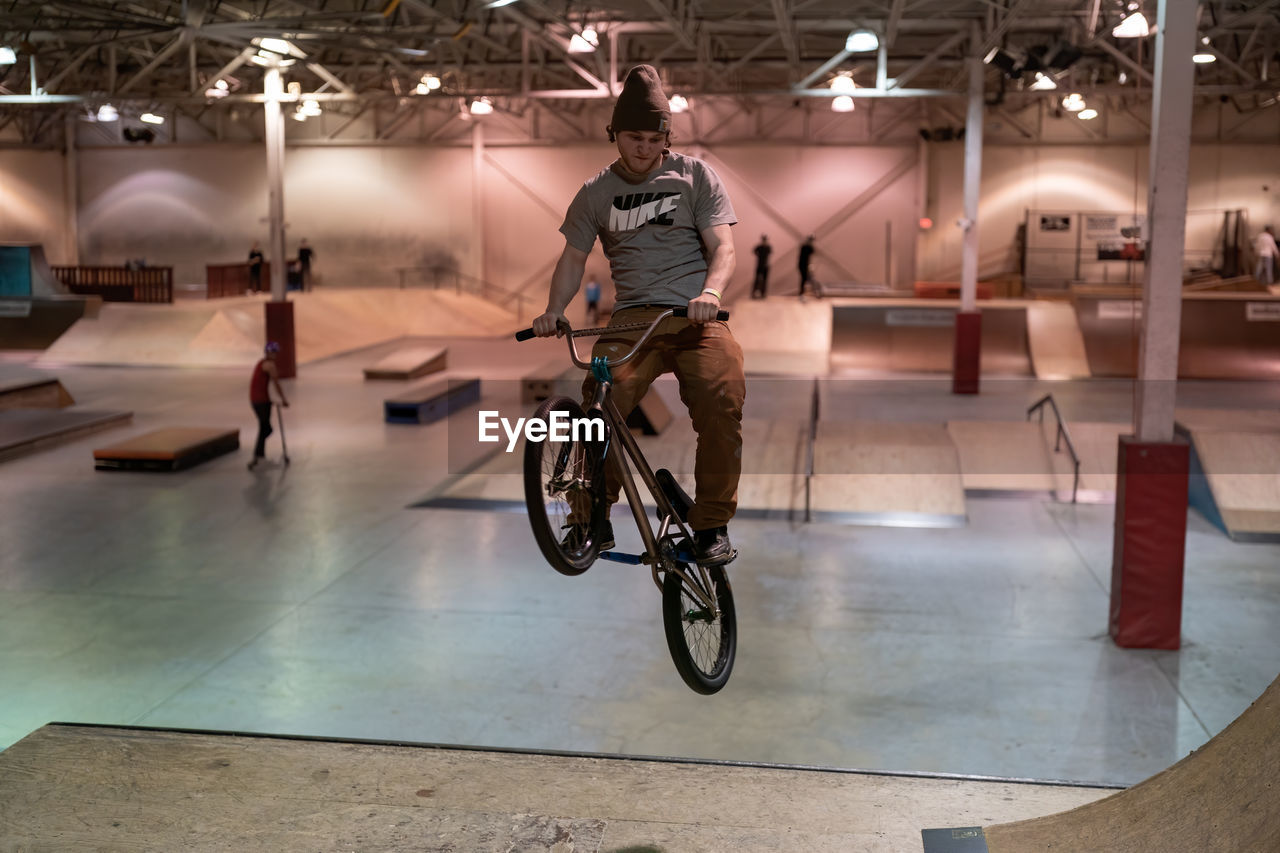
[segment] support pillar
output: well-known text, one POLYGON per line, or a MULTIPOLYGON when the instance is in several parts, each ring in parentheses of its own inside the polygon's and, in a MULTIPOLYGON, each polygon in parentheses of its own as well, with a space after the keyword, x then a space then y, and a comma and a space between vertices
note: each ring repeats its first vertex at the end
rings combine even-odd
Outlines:
POLYGON ((472 119, 473 129, 472 137, 473 149, 472 168, 473 190, 473 211, 472 242, 474 249, 474 274, 479 282, 487 282, 487 276, 484 234, 484 167, 485 145, 483 122, 473 115, 472 119))
POLYGON ((284 205, 283 192, 283 166, 285 146, 285 130, 281 102, 284 93, 282 73, 278 63, 267 67, 264 83, 264 133, 267 156, 267 172, 269 239, 266 255, 270 263, 269 272, 271 300, 266 306, 266 338, 279 344, 281 350, 276 361, 280 378, 293 378, 296 374, 296 351, 292 304, 287 302, 287 259, 285 249, 284 205))
POLYGON ((64 203, 66 207, 66 237, 64 243, 63 263, 69 266, 79 266, 78 223, 78 144, 77 140, 78 120, 75 112, 69 110, 65 116, 64 132, 65 137, 64 178, 64 203))
POLYGON ((1189 471, 1188 443, 1174 436, 1187 188, 1194 63, 1196 4, 1188 2, 1160 3, 1157 15, 1148 208, 1149 241, 1146 256, 1134 436, 1122 437, 1119 448, 1112 574, 1110 634, 1118 646, 1171 649, 1179 648, 1189 471))
POLYGON ((981 336, 981 316, 976 306, 977 278, 979 245, 978 210, 980 191, 984 112, 983 93, 985 68, 981 58, 974 56, 966 60, 969 74, 969 99, 965 133, 964 187, 963 194, 964 206, 961 287, 961 306, 956 318, 953 372, 953 394, 978 394, 980 384, 981 336))

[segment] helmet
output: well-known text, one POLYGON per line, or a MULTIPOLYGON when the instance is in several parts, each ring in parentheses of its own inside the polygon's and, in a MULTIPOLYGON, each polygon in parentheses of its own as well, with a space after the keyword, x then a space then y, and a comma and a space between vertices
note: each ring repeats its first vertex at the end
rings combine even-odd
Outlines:
POLYGON ((264 348, 264 353, 268 355, 277 354, 280 352, 280 345, 274 341, 269 341, 264 348))

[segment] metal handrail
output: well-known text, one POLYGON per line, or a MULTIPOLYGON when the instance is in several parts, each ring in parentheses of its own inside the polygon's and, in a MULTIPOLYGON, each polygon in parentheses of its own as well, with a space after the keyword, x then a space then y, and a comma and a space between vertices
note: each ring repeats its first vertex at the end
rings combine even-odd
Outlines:
POLYGON ((1027 409, 1027 420, 1031 419, 1032 414, 1038 411, 1040 416, 1039 421, 1042 425, 1044 418, 1044 406, 1047 402, 1053 410, 1057 423, 1054 452, 1060 452, 1062 439, 1066 440, 1067 447, 1074 464, 1074 472, 1072 496, 1072 503, 1076 503, 1080 476, 1080 459, 1067 429, 1066 424, 1052 395, 1048 394, 1027 409))
POLYGON ((804 521, 808 524, 811 520, 811 481, 814 474, 814 463, 817 425, 819 416, 820 399, 819 390, 819 379, 815 377, 813 383, 813 388, 811 398, 809 432, 807 440, 805 481, 805 512, 804 521))

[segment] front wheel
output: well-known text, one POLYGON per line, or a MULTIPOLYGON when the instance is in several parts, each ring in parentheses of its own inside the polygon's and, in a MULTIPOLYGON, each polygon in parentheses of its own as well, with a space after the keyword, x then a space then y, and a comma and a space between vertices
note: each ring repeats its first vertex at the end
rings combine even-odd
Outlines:
MULTIPOLYGON (((559 573, 576 576, 586 571, 596 559, 600 542, 598 532, 605 516, 604 455, 606 444, 597 438, 572 433, 569 441, 526 441, 524 456, 524 486, 528 515, 534 537, 544 557, 559 573)), ((547 422, 558 416, 566 416, 571 424, 579 423, 585 416, 578 403, 566 397, 551 397, 541 403, 532 417, 547 422)))
MULTIPOLYGON (((667 571, 663 579, 662 608, 666 638, 673 661, 681 677, 690 688, 701 694, 712 694, 724 687, 732 670, 736 649, 736 617, 730 584, 722 566, 709 566, 705 571, 711 586, 710 591, 718 606, 719 614, 709 611, 687 581, 674 571, 667 571)), ((698 566, 681 564, 681 569, 695 578, 700 574, 698 566)))

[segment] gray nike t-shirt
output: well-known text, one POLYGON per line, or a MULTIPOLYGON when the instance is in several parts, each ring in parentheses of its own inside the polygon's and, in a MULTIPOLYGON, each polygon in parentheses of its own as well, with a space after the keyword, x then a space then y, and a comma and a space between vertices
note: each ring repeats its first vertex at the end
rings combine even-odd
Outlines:
POLYGON ((639 304, 685 305, 702 291, 709 261, 699 232, 711 226, 738 222, 722 182, 709 165, 697 158, 671 153, 643 184, 630 184, 607 167, 585 183, 572 202, 560 229, 570 246, 589 254, 598 236, 609 262, 616 289, 615 310, 639 304))

